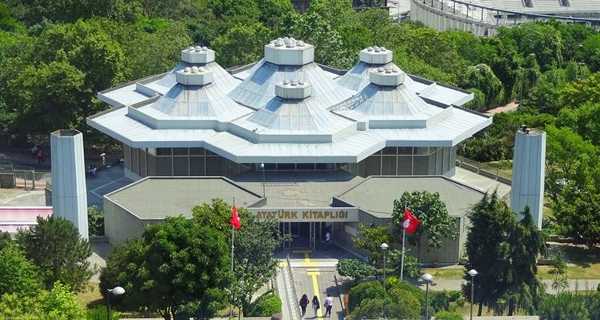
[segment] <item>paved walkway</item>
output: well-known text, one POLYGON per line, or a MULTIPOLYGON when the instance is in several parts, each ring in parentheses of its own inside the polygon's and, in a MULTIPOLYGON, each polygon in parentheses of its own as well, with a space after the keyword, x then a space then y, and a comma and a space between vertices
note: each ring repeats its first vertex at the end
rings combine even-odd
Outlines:
MULTIPOLYGON (((569 287, 565 290, 570 291, 582 291, 595 290, 600 284, 600 279, 568 279, 569 287)), ((452 290, 461 290, 462 285, 465 280, 459 279, 441 279, 435 280, 434 278, 434 284, 430 288, 435 291, 452 290)), ((556 290, 552 289, 552 280, 541 280, 546 289, 546 293, 556 293, 556 290)))
POLYGON ((454 180, 462 183, 479 190, 483 192, 492 192, 497 189, 499 197, 503 197, 509 193, 511 189, 511 186, 498 181, 476 173, 460 167, 456 167, 455 175, 451 177, 454 180))
MULTIPOLYGON (((323 304, 327 295, 331 296, 334 302, 330 319, 335 319, 339 320, 344 319, 344 312, 342 306, 342 297, 336 286, 335 278, 340 278, 336 270, 338 259, 352 256, 345 251, 336 247, 331 247, 318 250, 292 250, 278 254, 283 257, 289 254, 295 293, 295 300, 288 303, 298 309, 297 301, 299 301, 302 295, 306 294, 310 301, 316 294, 322 307, 315 312, 310 303, 307 309, 306 313, 302 319, 315 319, 324 318, 325 310, 323 304)), ((288 290, 285 294, 290 294, 293 290, 288 290)), ((299 319, 297 318, 286 318, 284 313, 284 319, 299 319)))

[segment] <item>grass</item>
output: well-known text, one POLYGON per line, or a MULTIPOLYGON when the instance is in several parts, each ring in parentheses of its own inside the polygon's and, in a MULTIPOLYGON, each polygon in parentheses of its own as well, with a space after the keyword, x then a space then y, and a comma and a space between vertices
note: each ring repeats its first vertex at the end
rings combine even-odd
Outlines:
MULTIPOLYGON (((576 265, 571 265, 567 266, 567 279, 600 279, 600 263, 588 263, 590 264, 576 265)), ((435 278, 453 280, 462 279, 464 274, 464 268, 460 267, 454 268, 426 268, 422 271, 430 274, 435 278)), ((554 279, 554 275, 550 273, 552 266, 538 266, 538 278, 551 280, 554 279)))
MULTIPOLYGON (((600 279, 600 263, 592 263, 594 264, 584 265, 567 266, 567 279, 600 279)), ((538 266, 538 278, 545 279, 554 279, 554 275, 550 273, 552 266, 538 266)))
POLYGON ((451 268, 425 268, 421 271, 424 273, 428 273, 431 274, 434 278, 443 279, 462 279, 464 274, 464 268, 462 267, 455 267, 451 268))
POLYGON ((512 161, 508 160, 501 160, 499 161, 492 161, 488 162, 480 163, 482 169, 508 179, 512 179, 512 161))

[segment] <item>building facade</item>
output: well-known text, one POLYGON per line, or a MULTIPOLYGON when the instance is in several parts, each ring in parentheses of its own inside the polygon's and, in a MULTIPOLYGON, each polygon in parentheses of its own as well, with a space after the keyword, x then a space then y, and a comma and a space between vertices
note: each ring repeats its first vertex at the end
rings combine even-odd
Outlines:
MULTIPOLYGON (((146 78, 101 92, 97 96, 112 107, 88 119, 88 124, 123 144, 125 174, 135 180, 146 177, 146 185, 155 185, 164 181, 182 179, 193 186, 160 201, 176 203, 210 201, 205 197, 215 191, 201 186, 209 182, 218 185, 209 177, 222 176, 228 180, 217 182, 227 187, 230 181, 238 186, 225 194, 213 194, 228 201, 244 194, 246 189, 261 196, 260 201, 251 204, 248 209, 260 216, 273 214, 280 222, 281 231, 298 239, 291 245, 315 248, 325 232, 332 233, 334 242, 347 246, 361 223, 389 224, 391 219, 390 207, 384 215, 361 209, 355 204, 340 208, 342 201, 334 196, 366 179, 382 176, 393 178, 413 177, 415 191, 436 189, 435 184, 425 183, 429 177, 448 178, 454 176, 457 147, 460 143, 491 124, 492 118, 460 107, 474 98, 471 93, 404 73, 394 64, 392 51, 381 47, 370 47, 360 51, 356 65, 350 70, 342 72, 314 63, 314 46, 292 38, 278 38, 265 45, 263 58, 254 64, 228 72, 215 62, 215 52, 205 47, 190 47, 182 51, 180 63, 167 73, 146 78), (180 193, 187 197, 179 200, 180 193)), ((116 193, 105 198, 105 209, 119 213, 107 220, 135 222, 136 230, 153 219, 140 217, 123 202, 116 193)), ((166 212, 178 206, 165 207, 162 217, 177 213, 189 214, 189 206, 182 212, 166 212)), ((455 254, 442 260, 448 263, 457 261, 460 250, 452 250, 455 254)), ((385 200, 391 206, 398 190, 394 188, 385 200)), ((142 200, 153 197, 142 190, 136 193, 142 200)), ((106 225, 119 229, 124 224, 110 222, 106 225)), ((466 209, 452 213, 460 220, 466 209)), ((447 180, 435 180, 440 186, 447 180)))

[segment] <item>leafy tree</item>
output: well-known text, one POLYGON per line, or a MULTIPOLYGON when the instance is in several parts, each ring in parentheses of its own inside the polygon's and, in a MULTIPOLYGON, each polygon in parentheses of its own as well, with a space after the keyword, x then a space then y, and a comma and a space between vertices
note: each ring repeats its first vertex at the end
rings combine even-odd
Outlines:
POLYGON ((348 277, 354 280, 360 280, 364 278, 375 275, 376 269, 372 266, 360 260, 356 259, 342 259, 338 261, 337 267, 337 271, 340 275, 348 277))
MULTIPOLYGON (((422 275, 421 269, 421 265, 419 264, 418 259, 414 255, 410 254, 410 250, 406 249, 405 250, 404 265, 403 276, 405 279, 416 280, 422 275)), ((393 272, 396 276, 400 275, 401 266, 402 262, 401 256, 402 254, 401 250, 394 249, 389 251, 389 265, 393 268, 393 272)))
POLYGON ((498 37, 504 42, 515 46, 523 56, 535 55, 537 62, 543 70, 547 70, 553 67, 560 67, 564 61, 562 55, 564 48, 563 40, 559 31, 551 23, 531 23, 529 24, 523 24, 519 25, 514 28, 500 28, 498 37))
MULTIPOLYGON (((281 244, 283 240, 279 233, 278 222, 271 220, 259 220, 245 209, 238 209, 242 223, 241 229, 235 232, 234 267, 233 282, 233 293, 234 303, 240 307, 247 316, 251 309, 252 295, 274 276, 278 262, 272 254, 281 244)), ((230 205, 220 199, 214 199, 211 204, 204 204, 193 209, 193 219, 196 224, 210 226, 218 230, 226 238, 231 235, 231 226, 229 222, 231 211, 230 205)))
POLYGON ((47 132, 60 128, 71 127, 76 121, 82 102, 81 92, 84 86, 84 74, 66 61, 56 61, 48 64, 40 64, 27 66, 14 78, 7 82, 6 103, 16 107, 9 111, 15 114, 15 124, 18 129, 36 133, 47 132))
POLYGON ((282 239, 279 233, 278 226, 278 222, 274 220, 257 220, 254 215, 250 214, 245 210, 240 210, 240 214, 242 221, 242 227, 236 234, 234 254, 234 264, 233 285, 234 301, 241 307, 245 314, 251 309, 252 296, 271 279, 276 273, 278 262, 273 253, 282 243, 282 239))
POLYGON ((556 125, 559 127, 563 127, 570 128, 586 140, 591 141, 600 142, 600 103, 590 103, 588 102, 576 108, 562 108, 557 117, 556 125))
POLYGON ((402 220, 405 208, 410 208, 414 214, 421 222, 421 224, 414 236, 407 236, 407 239, 413 238, 419 243, 425 238, 429 247, 433 248, 437 248, 441 247, 443 241, 448 238, 453 239, 457 236, 456 224, 449 215, 445 204, 442 202, 438 193, 431 193, 427 191, 404 192, 399 200, 394 200, 394 207, 392 217, 392 222, 402 231, 402 220))
POLYGON ((67 220, 57 217, 51 217, 46 219, 38 217, 36 225, 27 230, 20 230, 16 237, 17 242, 23 249, 27 257, 38 267, 46 288, 52 288, 55 282, 61 282, 76 291, 81 290, 93 273, 88 258, 91 254, 91 249, 88 241, 82 238, 73 224, 67 220))
POLYGON ((143 308, 160 313, 163 318, 170 320, 189 303, 196 303, 199 317, 209 317, 225 298, 222 288, 227 287, 229 279, 229 253, 225 236, 214 227, 198 224, 191 220, 180 216, 167 218, 164 223, 148 226, 141 239, 132 241, 117 249, 109 256, 106 269, 102 271, 100 288, 104 291, 117 285, 123 286, 128 293, 123 298, 123 303, 133 307, 143 308))
POLYGON ((490 67, 484 64, 479 64, 477 65, 468 67, 461 82, 464 87, 476 89, 482 93, 485 98, 485 107, 492 107, 498 105, 502 100, 504 95, 501 81, 496 76, 490 67))
POLYGON ((385 225, 379 226, 368 226, 361 223, 358 228, 358 234, 353 240, 354 247, 366 251, 368 254, 370 264, 376 266, 381 266, 383 261, 383 254, 380 245, 383 243, 391 244, 392 240, 389 230, 389 227, 385 225))
POLYGON ((10 244, 0 249, 0 295, 9 294, 16 294, 24 296, 29 296, 35 294, 41 287, 41 283, 37 267, 25 257, 22 251, 14 244, 10 244))
POLYGON ((536 86, 539 79, 541 75, 540 68, 537 62, 534 54, 531 54, 525 58, 525 61, 522 67, 519 67, 516 73, 515 82, 513 86, 513 92, 512 96, 518 100, 526 98, 529 94, 532 88, 536 86))
POLYGON ((569 292, 565 292, 554 295, 546 295, 541 304, 539 312, 541 319, 548 320, 562 320, 566 319, 589 320, 590 318, 589 313, 581 296, 569 292))
POLYGON ((600 73, 593 73, 587 78, 567 84, 560 93, 560 104, 568 106, 580 106, 587 102, 595 103, 600 100, 600 73))
POLYGON ((249 24, 238 24, 231 28, 225 33, 217 37, 212 43, 212 48, 219 52, 216 58, 218 62, 226 66, 234 66, 247 64, 258 60, 262 57, 264 49, 264 44, 268 43, 271 37, 270 31, 263 25, 259 22, 249 24))
POLYGON ((568 128, 556 128, 550 125, 547 129, 548 137, 548 153, 547 158, 553 165, 548 167, 547 189, 550 199, 550 206, 554 213, 554 219, 564 236, 572 237, 575 241, 591 246, 598 244, 600 240, 597 236, 600 232, 600 189, 600 166, 597 161, 599 152, 596 147, 568 128))
POLYGON ((5 294, 0 297, 0 316, 4 319, 85 319, 85 310, 79 303, 76 295, 70 291, 68 287, 57 282, 50 291, 42 290, 31 296, 23 296, 13 293, 9 294, 5 294))

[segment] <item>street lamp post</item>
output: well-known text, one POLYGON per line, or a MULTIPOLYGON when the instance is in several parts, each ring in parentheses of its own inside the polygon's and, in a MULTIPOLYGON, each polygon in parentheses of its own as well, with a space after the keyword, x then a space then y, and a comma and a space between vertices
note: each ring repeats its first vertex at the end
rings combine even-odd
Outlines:
POLYGON ((386 281, 386 256, 387 250, 389 247, 387 243, 382 243, 380 246, 383 252, 383 281, 384 297, 382 306, 383 312, 383 316, 384 320, 386 318, 385 309, 385 301, 387 296, 386 281))
POLYGON ((263 191, 263 198, 266 198, 265 181, 266 180, 265 173, 265 165, 266 164, 262 163, 260 165, 262 171, 263 185, 262 187, 263 191))
POLYGON ((473 311, 475 283, 475 278, 478 274, 478 272, 474 269, 472 269, 468 271, 468 273, 471 278, 471 297, 470 316, 470 320, 474 319, 473 318, 473 311))
POLYGON ((119 296, 124 294, 125 292, 124 288, 120 287, 121 286, 117 286, 111 289, 107 289, 106 299, 107 307, 107 318, 108 320, 112 320, 110 299, 111 295, 119 296))
POLYGON ((425 302, 426 302, 425 307, 425 319, 428 320, 429 320, 429 303, 428 298, 429 286, 432 281, 433 281, 433 276, 430 274, 426 273, 421 276, 422 280, 425 281, 426 285, 425 302))

